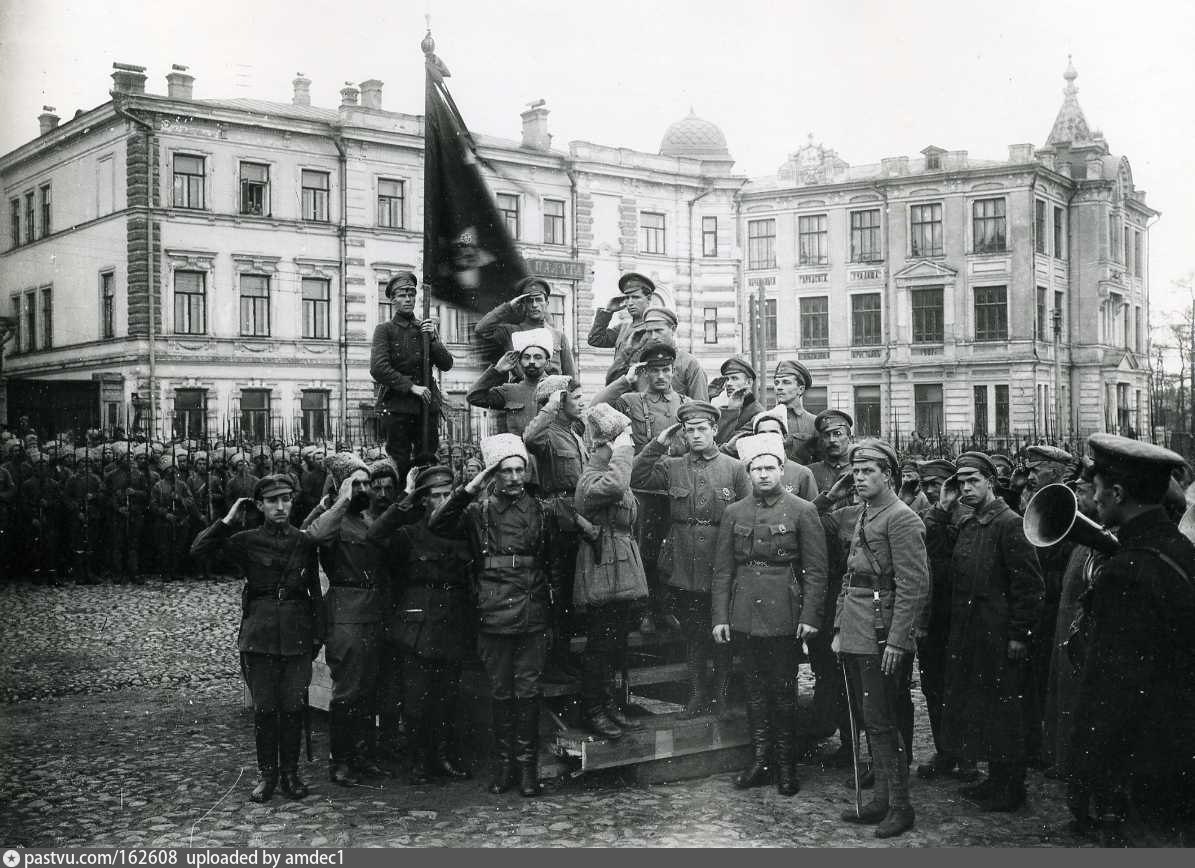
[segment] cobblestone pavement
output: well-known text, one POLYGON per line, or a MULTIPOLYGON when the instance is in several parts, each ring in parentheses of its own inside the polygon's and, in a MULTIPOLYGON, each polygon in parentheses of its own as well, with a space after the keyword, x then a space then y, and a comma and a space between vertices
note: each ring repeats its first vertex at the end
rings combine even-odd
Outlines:
MULTIPOLYGON (((328 784, 323 762, 304 763, 303 774, 313 788, 307 800, 253 805, 247 799, 254 777, 251 716, 243 709, 234 640, 240 585, 227 581, 57 588, 5 587, 0 596, 7 623, 0 635, 0 846, 621 846, 1075 846, 1080 842, 1060 831, 1067 818, 1059 784, 1030 774, 1030 805, 1015 815, 985 815, 955 794, 957 783, 912 783, 918 827, 895 842, 877 842, 869 829, 844 825, 837 816, 852 800, 842 772, 801 766, 802 793, 792 799, 781 799, 772 788, 734 791, 730 774, 653 786, 626 785, 610 775, 550 784, 543 799, 488 795, 480 780, 413 788, 398 780, 345 790, 328 784)), ((916 756, 928 756, 927 725, 919 707, 916 756)), ((316 733, 316 751, 326 749, 326 735, 316 733)))

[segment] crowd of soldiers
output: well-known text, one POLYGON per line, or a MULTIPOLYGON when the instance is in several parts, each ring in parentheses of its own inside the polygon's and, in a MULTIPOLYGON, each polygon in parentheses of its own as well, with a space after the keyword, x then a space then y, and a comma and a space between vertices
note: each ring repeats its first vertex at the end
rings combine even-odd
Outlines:
POLYGON ((799 793, 798 764, 807 758, 854 771, 855 805, 842 820, 875 826, 876 837, 896 837, 912 827, 913 666, 917 663, 936 753, 914 768, 919 779, 957 779, 961 794, 985 811, 1016 812, 1024 803, 1029 769, 1066 780, 1074 831, 1112 843, 1153 843, 1189 832, 1195 805, 1195 632, 1195 547, 1181 532, 1183 459, 1169 450, 1113 435, 1092 435, 1082 456, 1042 444, 1011 457, 970 450, 952 460, 903 457, 883 439, 854 439, 852 416, 839 408, 811 414, 802 403, 814 375, 800 361, 779 361, 771 377, 777 404, 766 410, 755 397, 758 373, 739 357, 722 364, 723 391, 713 399, 700 366, 675 343, 676 314, 650 304, 656 287, 643 274, 625 274, 617 297, 595 316, 588 343, 615 351, 604 387, 586 398, 562 334, 546 322, 551 287, 534 277, 476 327, 493 359, 467 397, 501 417, 506 431, 481 440, 481 457, 462 473, 429 458, 441 398, 429 370, 453 365, 432 321, 415 318, 416 278, 404 271, 386 287, 397 312, 375 332, 371 362, 389 454, 369 464, 350 452, 327 455, 319 482, 283 467, 236 491, 228 482, 216 517, 189 549, 198 562, 224 557, 247 577, 239 648, 254 704, 260 777, 252 799, 307 793, 298 773, 300 719, 313 658, 323 646, 332 677, 329 778, 342 786, 409 767, 411 780, 468 778, 453 732, 462 659, 477 654, 489 684, 493 737, 489 791, 539 795, 539 729, 544 682, 579 681, 582 724, 597 738, 618 741, 644 725, 614 686, 632 631, 675 634, 685 645, 687 692, 680 718, 730 714, 739 662, 753 757, 734 787, 775 786, 784 797, 799 793), (1029 538, 1024 514, 1038 491, 1063 489, 1102 537, 1029 538), (797 669, 808 662, 815 681, 811 710, 798 718, 797 669), (579 661, 569 651, 573 636, 586 638, 579 661))

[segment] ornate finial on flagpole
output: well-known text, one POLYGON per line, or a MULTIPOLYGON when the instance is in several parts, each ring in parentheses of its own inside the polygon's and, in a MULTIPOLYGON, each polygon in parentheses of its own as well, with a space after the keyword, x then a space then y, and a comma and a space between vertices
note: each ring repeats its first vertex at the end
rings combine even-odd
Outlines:
POLYGON ((430 57, 435 52, 435 42, 431 34, 430 19, 430 13, 425 14, 427 27, 427 31, 421 43, 421 48, 424 54, 430 57))

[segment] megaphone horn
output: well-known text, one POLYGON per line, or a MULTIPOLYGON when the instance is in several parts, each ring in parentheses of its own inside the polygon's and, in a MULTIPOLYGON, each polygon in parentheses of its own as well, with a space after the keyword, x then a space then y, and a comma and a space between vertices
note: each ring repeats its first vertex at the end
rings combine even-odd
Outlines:
POLYGON ((1076 494, 1065 484, 1055 483, 1043 487, 1034 494, 1026 508, 1024 518, 1024 528, 1027 539, 1036 547, 1042 548, 1052 546, 1065 540, 1084 545, 1111 555, 1120 549, 1120 545, 1115 535, 1079 512, 1076 494))

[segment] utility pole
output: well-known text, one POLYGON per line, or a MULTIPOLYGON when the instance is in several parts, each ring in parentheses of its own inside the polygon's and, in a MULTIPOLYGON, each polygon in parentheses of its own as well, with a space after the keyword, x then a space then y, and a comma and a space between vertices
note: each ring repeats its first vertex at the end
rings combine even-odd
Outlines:
POLYGON ((1052 319, 1053 333, 1054 377, 1054 399, 1055 435, 1060 438, 1069 433, 1069 424, 1063 426, 1062 413, 1061 390, 1061 366, 1060 351, 1062 320, 1062 310, 1056 307, 1053 311, 1052 319))

